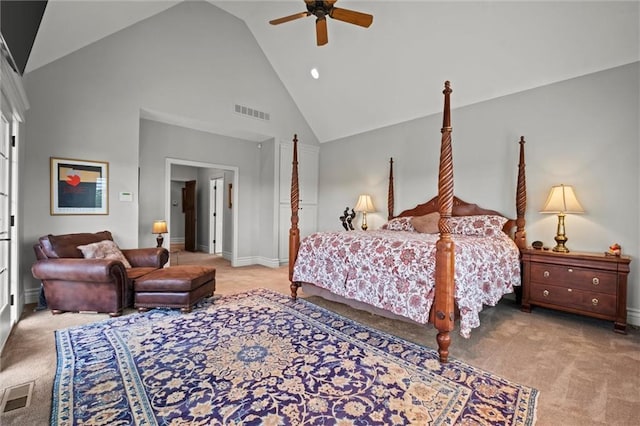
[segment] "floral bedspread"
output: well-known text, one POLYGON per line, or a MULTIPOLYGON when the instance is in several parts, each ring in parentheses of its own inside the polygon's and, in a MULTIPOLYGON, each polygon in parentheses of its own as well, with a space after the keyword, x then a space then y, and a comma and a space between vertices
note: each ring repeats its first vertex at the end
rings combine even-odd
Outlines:
MULTIPOLYGON (((302 241, 294 269, 293 280, 310 283, 344 297, 357 300, 424 324, 428 322, 429 313, 435 294, 435 244, 439 235, 404 231, 376 230, 376 231, 322 232, 310 235, 302 241)), ((480 325, 479 315, 484 305, 494 306, 504 294, 513 292, 513 286, 520 286, 520 271, 519 250, 513 241, 504 233, 488 237, 473 236, 452 234, 455 245, 455 299, 461 315, 460 334, 464 337, 469 337, 471 330, 480 325)))

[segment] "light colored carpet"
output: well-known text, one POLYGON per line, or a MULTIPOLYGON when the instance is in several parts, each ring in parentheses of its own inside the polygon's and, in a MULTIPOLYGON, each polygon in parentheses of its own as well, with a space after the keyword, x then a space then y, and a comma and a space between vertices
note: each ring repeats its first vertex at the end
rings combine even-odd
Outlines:
MULTIPOLYGON (((609 322, 537 308, 530 314, 522 313, 512 300, 506 297, 497 307, 485 309, 481 315, 481 327, 473 331, 470 339, 464 339, 453 332, 450 356, 509 380, 540 390, 537 413, 539 425, 637 425, 640 412, 640 330, 631 326, 628 335, 613 334, 613 325, 609 322)), ((32 401, 28 407, 0 414, 0 425, 48 425, 51 405, 51 395, 56 364, 54 330, 106 319, 108 315, 67 313, 54 316, 48 311, 33 312, 33 306, 27 306, 21 320, 14 328, 2 355, 3 370, 0 374, 0 398, 7 388, 32 381, 35 383, 32 401)), ((206 255, 181 252, 178 257, 180 264, 196 263, 214 265, 217 270, 217 294, 232 294, 262 287, 289 294, 289 285, 286 266, 274 269, 258 266, 232 268, 226 260, 206 255)), ((382 318, 311 296, 310 301, 363 323, 420 344, 434 348, 436 330, 382 318)))

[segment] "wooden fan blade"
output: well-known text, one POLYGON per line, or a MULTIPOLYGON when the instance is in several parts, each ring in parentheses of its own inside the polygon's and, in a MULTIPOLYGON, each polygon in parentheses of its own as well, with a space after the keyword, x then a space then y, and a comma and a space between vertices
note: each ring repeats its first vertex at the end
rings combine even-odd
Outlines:
POLYGON ((328 39, 327 22, 325 17, 316 19, 316 24, 317 46, 321 46, 328 43, 328 39))
POLYGON ((330 11, 329 16, 334 19, 353 24, 363 27, 369 27, 372 23, 373 19, 372 15, 359 12, 351 10, 334 7, 330 11))
POLYGON ((276 25, 287 22, 297 19, 306 17, 310 15, 310 13, 308 12, 303 12, 299 13, 284 17, 276 19, 269 21, 270 24, 275 25, 276 25))

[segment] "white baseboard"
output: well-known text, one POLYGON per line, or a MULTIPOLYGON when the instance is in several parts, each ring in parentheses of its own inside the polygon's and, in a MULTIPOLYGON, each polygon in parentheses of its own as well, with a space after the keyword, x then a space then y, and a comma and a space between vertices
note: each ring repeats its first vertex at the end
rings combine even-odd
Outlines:
POLYGON ((260 265, 272 268, 276 268, 280 266, 279 259, 271 259, 263 257, 257 256, 252 257, 248 257, 238 258, 237 263, 233 267, 241 266, 260 265))
POLYGON ((280 267, 280 263, 278 259, 271 259, 263 257, 260 257, 257 262, 259 264, 266 267, 272 268, 276 268, 280 267))
POLYGON ((170 242, 173 244, 180 244, 185 242, 185 238, 183 237, 171 237, 170 242))
POLYGON ((640 309, 637 309, 627 308, 627 320, 628 324, 629 324, 640 327, 640 309))
POLYGON ((25 289, 24 296, 24 303, 27 304, 38 303, 39 299, 40 291, 40 287, 38 286, 37 288, 33 288, 25 289))

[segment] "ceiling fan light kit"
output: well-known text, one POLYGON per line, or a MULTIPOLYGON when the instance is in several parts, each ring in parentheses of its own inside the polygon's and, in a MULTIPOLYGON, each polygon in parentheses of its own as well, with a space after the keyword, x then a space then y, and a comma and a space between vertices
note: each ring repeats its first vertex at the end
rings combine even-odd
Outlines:
POLYGON ((367 28, 372 24, 373 16, 369 14, 342 8, 336 8, 334 5, 337 0, 321 1, 305 0, 307 11, 287 16, 269 21, 271 25, 277 25, 297 19, 307 17, 312 15, 316 17, 316 33, 317 45, 321 46, 328 43, 327 16, 334 19, 367 28))

